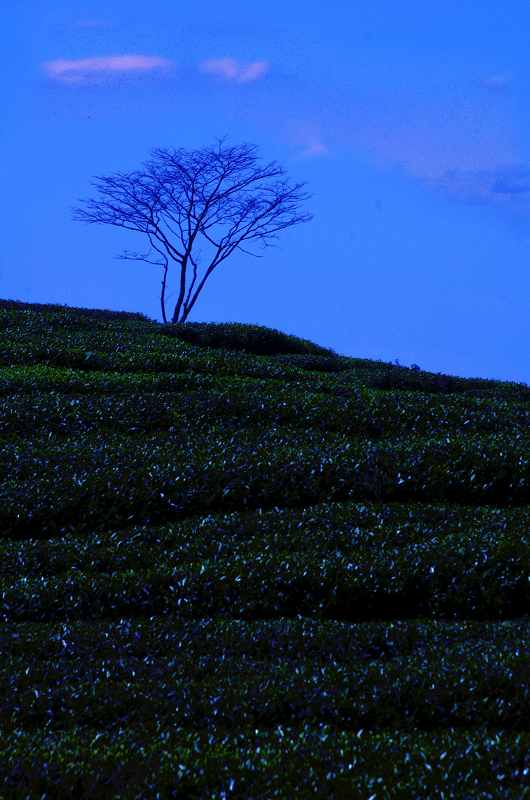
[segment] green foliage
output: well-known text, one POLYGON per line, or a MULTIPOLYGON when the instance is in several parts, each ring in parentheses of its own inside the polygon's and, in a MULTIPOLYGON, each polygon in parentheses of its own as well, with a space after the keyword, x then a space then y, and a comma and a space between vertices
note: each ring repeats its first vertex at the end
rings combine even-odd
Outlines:
POLYGON ((291 354, 314 355, 333 357, 337 354, 330 348, 324 348, 307 340, 285 334, 280 331, 262 326, 237 323, 186 323, 162 325, 159 331, 164 335, 176 338, 194 345, 240 351, 261 355, 291 354))
POLYGON ((0 731, 0 797, 204 798, 335 797, 530 798, 529 726, 530 606, 530 386, 447 376, 346 356, 262 326, 193 323, 164 326, 134 314, 0 301, 0 731))
POLYGON ((20 314, 36 321, 44 317, 49 318, 57 324, 69 325, 74 324, 80 325, 87 321, 93 322, 98 320, 108 322, 116 320, 122 323, 126 320, 149 320, 147 316, 141 313, 81 308, 58 304, 48 304, 28 303, 21 301, 0 299, 0 310, 19 312, 16 317, 20 318, 20 314))
POLYGON ((178 608, 179 616, 208 617, 234 616, 247 620, 301 616, 359 623, 379 619, 405 618, 507 620, 524 615, 530 600, 530 588, 527 577, 530 567, 529 512, 506 512, 501 516, 486 509, 478 522, 469 507, 464 514, 451 513, 446 506, 417 505, 414 516, 405 519, 399 506, 369 504, 335 503, 312 507, 311 516, 297 507, 282 513, 233 512, 160 525, 135 525, 96 535, 77 532, 47 544, 4 542, 0 545, 0 586, 5 602, 4 622, 74 620, 116 617, 141 612, 149 615, 174 614, 178 608), (13 583, 13 572, 20 561, 24 563, 24 581, 13 583), (60 588, 68 587, 69 603, 64 609, 60 588))

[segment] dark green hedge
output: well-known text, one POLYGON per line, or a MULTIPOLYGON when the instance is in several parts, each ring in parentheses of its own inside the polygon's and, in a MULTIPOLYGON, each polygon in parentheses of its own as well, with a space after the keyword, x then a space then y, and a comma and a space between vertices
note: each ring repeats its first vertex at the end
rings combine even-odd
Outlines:
POLYGON ((72 307, 66 304, 51 304, 31 303, 17 300, 7 299, 0 299, 0 310, 10 310, 24 312, 28 312, 32 314, 51 313, 57 313, 70 318, 74 322, 76 318, 81 317, 96 319, 107 320, 120 319, 118 320, 133 319, 145 321, 150 319, 145 315, 138 312, 132 312, 94 309, 79 307, 72 307))
POLYGON ((338 356, 332 348, 324 348, 310 341, 263 326, 238 323, 221 323, 188 322, 184 323, 162 325, 159 329, 160 333, 166 336, 174 337, 195 345, 241 351, 258 355, 292 354, 313 355, 325 356, 329 358, 338 356))

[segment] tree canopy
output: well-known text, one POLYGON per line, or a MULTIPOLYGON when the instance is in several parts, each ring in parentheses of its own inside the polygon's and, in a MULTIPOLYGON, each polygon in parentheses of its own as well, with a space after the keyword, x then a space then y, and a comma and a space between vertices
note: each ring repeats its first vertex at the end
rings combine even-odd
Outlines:
POLYGON ((163 267, 163 274, 160 298, 163 321, 168 322, 166 311, 168 272, 172 265, 179 271, 178 298, 171 316, 171 322, 185 322, 208 278, 215 268, 236 250, 255 257, 261 256, 251 250, 256 246, 269 247, 283 229, 312 220, 312 215, 300 211, 300 204, 311 196, 303 191, 305 183, 290 183, 283 168, 276 161, 260 166, 256 145, 246 144, 225 147, 225 138, 216 140, 217 145, 196 150, 156 148, 140 170, 95 177, 92 183, 99 195, 95 198, 80 201, 84 206, 74 209, 74 220, 110 225, 145 234, 149 243, 147 252, 125 251, 118 258, 143 261, 163 267))

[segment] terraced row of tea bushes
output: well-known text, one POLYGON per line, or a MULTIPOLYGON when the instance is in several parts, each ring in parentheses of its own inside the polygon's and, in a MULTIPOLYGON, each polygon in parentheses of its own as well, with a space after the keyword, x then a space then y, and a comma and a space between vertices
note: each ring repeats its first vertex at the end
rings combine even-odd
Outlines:
MULTIPOLYGON (((10 326, 1 330, 0 343, 2 351, 10 350, 30 353, 39 348, 52 351, 59 349, 70 350, 97 350, 103 354, 107 354, 127 348, 141 351, 146 354, 152 351, 166 353, 202 352, 198 348, 179 340, 173 340, 160 336, 155 326, 147 322, 131 321, 85 320, 86 327, 77 325, 70 327, 66 321, 56 316, 29 316, 24 320, 11 319, 10 326)), ((6 318, 5 313, 0 319, 5 326, 6 318)))
MULTIPOLYGON (((4 367, 0 371, 0 396, 22 393, 34 395, 51 391, 69 395, 86 394, 103 395, 111 393, 148 392, 183 392, 189 389, 197 389, 208 393, 229 388, 237 393, 241 390, 256 392, 274 390, 281 382, 273 376, 263 378, 247 376, 202 374, 191 370, 179 373, 128 373, 98 372, 35 365, 31 366, 4 367)), ((291 374, 280 377, 282 382, 288 381, 295 392, 303 387, 315 392, 332 394, 336 396, 351 397, 362 392, 361 385, 353 378, 347 384, 337 385, 336 376, 310 375, 301 370, 294 378, 291 374)))
POLYGON ((170 343, 164 347, 165 343, 151 332, 145 333, 138 329, 138 324, 110 329, 110 324, 101 322, 98 326, 93 324, 87 331, 74 329, 52 333, 42 330, 20 335, 18 327, 15 332, 3 331, 0 337, 0 354, 5 365, 23 363, 26 357, 28 365, 36 360, 40 355, 44 360, 55 358, 60 351, 73 358, 81 354, 93 353, 93 357, 101 358, 122 352, 133 354, 138 353, 144 358, 151 355, 155 358, 161 355, 181 355, 194 352, 191 346, 181 343, 170 343))
POLYGON ((370 388, 416 391, 426 393, 464 393, 470 396, 530 400, 530 388, 523 384, 464 379, 426 373, 416 373, 410 370, 402 371, 395 367, 355 369, 346 360, 313 355, 263 356, 209 349, 185 349, 191 346, 180 343, 177 348, 163 349, 152 336, 144 336, 141 345, 128 343, 124 335, 116 334, 112 343, 105 337, 108 351, 101 350, 102 336, 96 331, 86 335, 83 346, 69 346, 58 337, 55 342, 38 340, 0 345, 0 365, 8 366, 25 365, 43 365, 91 371, 136 372, 181 372, 190 370, 220 375, 240 375, 287 380, 312 380, 310 373, 328 373, 340 388, 354 380, 370 388))
POLYGON ((112 657, 83 660, 74 654, 68 633, 61 635, 62 654, 55 660, 33 662, 27 669, 28 659, 8 658, 0 665, 0 729, 9 736, 18 730, 46 729, 46 734, 78 727, 115 732, 117 727, 150 729, 175 727, 199 730, 212 727, 229 731, 308 723, 329 725, 344 730, 383 728, 418 729, 489 727, 526 732, 530 705, 527 677, 530 664, 530 653, 514 641, 504 644, 502 634, 493 642, 475 641, 452 643, 449 637, 432 649, 425 648, 407 656, 372 658, 368 652, 358 659, 304 657, 302 636, 292 635, 292 654, 266 662, 240 653, 236 659, 220 635, 215 649, 224 651, 219 655, 208 653, 199 657, 189 635, 167 658, 148 654, 142 658, 115 652, 112 657))
POLYGON ((187 322, 187 323, 164 325, 158 327, 160 334, 184 341, 194 345, 240 351, 260 355, 291 354, 300 354, 333 357, 337 355, 333 349, 320 346, 308 340, 286 334, 276 329, 272 329, 264 326, 235 323, 213 323, 187 322))
POLYGON ((264 355, 272 355, 277 353, 328 356, 337 356, 333 349, 320 346, 310 341, 264 326, 235 323, 202 323, 160 324, 142 314, 35 304, 26 304, 15 301, 0 301, 0 330, 12 328, 15 334, 17 323, 27 334, 31 330, 40 333, 47 333, 59 330, 71 335, 77 331, 89 331, 97 328, 102 331, 149 333, 168 337, 181 342, 187 342, 196 346, 229 349, 264 355))
POLYGON ((384 441, 377 443, 360 440, 354 443, 341 433, 327 432, 324 442, 320 431, 288 428, 242 429, 228 433, 216 429, 198 430, 193 424, 175 434, 150 434, 141 439, 120 433, 51 442, 41 438, 31 442, 4 442, 0 450, 0 464, 4 480, 0 487, 0 525, 4 536, 45 538, 69 530, 163 521, 200 512, 227 511, 276 506, 292 508, 333 500, 425 501, 506 506, 530 504, 530 469, 527 437, 476 434, 384 441))
MULTIPOLYGON (((456 556, 475 566, 486 563, 495 568, 513 558, 524 566, 529 558, 530 509, 507 509, 435 506, 416 503, 412 511, 399 503, 384 506, 346 503, 325 503, 302 509, 275 509, 202 515, 172 523, 128 527, 116 530, 50 539, 43 543, 38 540, 14 541, 0 540, 0 577, 12 579, 16 576, 35 577, 61 576, 72 571, 111 574, 139 568, 155 568, 163 556, 173 565, 185 562, 201 562, 239 555, 249 559, 262 553, 308 552, 312 558, 338 556, 358 561, 362 555, 372 559, 378 552, 393 553, 394 548, 404 548, 411 556, 411 563, 418 559, 428 565, 430 557, 438 559, 440 552, 453 548, 456 556)), ((420 565, 417 572, 426 574, 431 582, 439 578, 440 572, 435 575, 420 565)), ((459 576, 466 567, 463 562, 454 574, 459 576)), ((450 567, 442 567, 444 575, 450 567)))
POLYGON ((343 432, 351 436, 363 435, 375 438, 408 434, 414 436, 449 432, 468 431, 516 435, 530 435, 530 404, 510 403, 504 400, 475 399, 454 395, 447 397, 398 392, 382 393, 364 388, 347 399, 300 388, 294 394, 291 386, 278 383, 266 388, 249 385, 242 389, 240 384, 229 379, 223 382, 223 388, 214 387, 207 391, 190 391, 173 396, 163 393, 131 393, 100 397, 63 395, 56 392, 41 392, 36 396, 12 394, 0 399, 0 435, 34 436, 37 431, 45 431, 54 435, 77 435, 97 429, 129 432, 176 429, 184 417, 198 425, 214 420, 232 421, 241 426, 253 425, 256 421, 343 432))
POLYGON ((39 317, 46 316, 64 318, 71 324, 81 323, 87 319, 93 321, 101 320, 106 321, 116 320, 121 322, 128 320, 150 321, 148 317, 142 313, 74 307, 60 304, 50 304, 30 303, 8 299, 0 299, 0 318, 4 316, 5 312, 12 312, 21 317, 30 316, 39 317))
POLYGON ((56 346, 63 341, 66 347, 81 347, 94 341, 95 336, 99 333, 101 340, 100 348, 105 351, 124 344, 137 345, 146 340, 149 347, 149 338, 159 340, 159 336, 153 337, 153 325, 147 321, 103 319, 89 317, 77 320, 72 324, 70 319, 61 315, 38 315, 27 312, 23 316, 15 312, 0 312, 0 345, 2 350, 9 349, 8 347, 29 341, 35 346, 40 341, 56 346))
POLYGON ((187 554, 182 541, 174 548, 149 552, 146 546, 114 555, 112 547, 99 546, 94 552, 85 548, 75 559, 66 551, 59 566, 67 571, 49 575, 45 567, 39 575, 24 574, 23 578, 0 577, 3 621, 52 621, 144 615, 223 616, 249 619, 303 616, 359 622, 365 620, 424 617, 453 619, 506 620, 526 615, 530 606, 530 553, 527 533, 526 541, 475 531, 408 545, 380 544, 359 541, 338 552, 324 552, 308 534, 302 549, 276 549, 253 538, 236 548, 220 542, 211 558, 204 558, 197 543, 192 543, 187 554))
MULTIPOLYGON (((359 367, 352 368, 356 378, 363 384, 373 389, 390 390, 418 391, 426 393, 442 394, 461 393, 471 396, 527 400, 530 399, 530 386, 523 383, 507 382, 476 378, 463 378, 437 373, 418 371, 407 368, 373 362, 373 366, 359 367)), ((338 380, 349 379, 349 372, 339 376, 338 380)))
POLYGON ((145 357, 148 353, 156 358, 157 353, 196 352, 205 348, 216 350, 222 347, 221 341, 229 340, 233 346, 229 350, 270 356, 276 353, 290 354, 286 363, 294 356, 293 364, 305 364, 307 368, 335 371, 350 368, 333 351, 304 340, 265 328, 255 331, 253 326, 237 325, 231 327, 236 329, 222 333, 225 327, 214 324, 194 323, 178 326, 163 326, 143 320, 122 320, 79 317, 72 319, 71 315, 57 314, 35 314, 0 311, 0 351, 5 362, 10 356, 10 363, 21 363, 26 355, 28 359, 33 359, 40 353, 45 357, 59 350, 70 352, 72 358, 81 351, 92 352, 94 358, 114 352, 137 350, 145 357), (183 335, 175 336, 175 328, 183 328, 183 335))
POLYGON ((393 429, 397 435, 409 433, 411 436, 440 434, 459 430, 463 432, 507 434, 517 436, 519 432, 524 435, 530 434, 530 397, 526 400, 510 398, 509 394, 504 397, 475 397, 468 393, 447 395, 443 396, 416 391, 392 390, 382 391, 365 388, 361 395, 363 404, 369 407, 369 416, 373 419, 372 430, 378 427, 388 436, 393 429))
POLYGON ((0 746, 0 756, 8 768, 1 784, 6 800, 39 796, 94 796, 114 800, 122 795, 124 786, 137 797, 155 800, 161 796, 219 800, 264 797, 276 798, 321 796, 376 799, 400 792, 401 796, 438 798, 479 797, 485 800, 510 800, 530 797, 528 782, 530 734, 487 731, 402 732, 338 731, 332 726, 278 725, 273 729, 254 728, 236 733, 194 731, 155 727, 143 741, 141 731, 120 729, 116 734, 82 730, 46 736, 18 731, 15 739, 0 746))
MULTIPOLYGON (((87 342, 87 347, 68 347, 60 342, 54 343, 25 341, 0 348, 0 366, 43 365, 76 369, 121 372, 181 372, 190 370, 212 374, 243 375, 280 378, 284 380, 296 380, 308 372, 320 371, 335 371, 333 364, 327 359, 315 356, 291 356, 289 363, 282 364, 275 358, 226 351, 208 350, 187 350, 185 345, 178 349, 164 351, 160 348, 147 348, 143 346, 130 346, 124 343, 107 352, 91 349, 87 342)), ((92 347, 97 347, 98 336, 94 334, 92 347)), ((336 367, 344 371, 344 367, 336 367)))
POLYGON ((363 433, 372 432, 376 434, 379 429, 372 421, 368 409, 360 400, 331 397, 313 392, 297 393, 295 401, 289 388, 277 383, 272 391, 253 394, 237 385, 209 392, 191 391, 172 396, 167 393, 134 393, 100 397, 66 395, 55 393, 40 393, 36 395, 10 395, 0 399, 0 436, 20 436, 33 438, 38 431, 67 436, 103 430, 131 433, 158 430, 178 430, 182 424, 202 427, 215 421, 219 425, 231 423, 237 427, 253 425, 258 419, 261 425, 267 421, 280 424, 284 422, 303 427, 312 427, 363 433))
MULTIPOLYGON (((0 627, 0 650, 7 660, 32 659, 34 666, 44 666, 48 661, 59 662, 63 658, 83 663, 95 655, 100 661, 110 663, 125 659, 143 660, 147 657, 168 660, 185 653, 198 664, 203 659, 221 660, 225 659, 265 661, 310 660, 316 667, 330 663, 400 662, 409 659, 416 660, 429 653, 436 658, 442 657, 449 644, 454 653, 469 646, 488 652, 494 645, 502 652, 528 657, 529 631, 527 619, 500 622, 467 620, 456 622, 422 619, 366 622, 354 625, 334 620, 320 621, 301 617, 249 621, 206 617, 191 619, 173 616, 96 621, 92 619, 80 621, 47 623, 26 622, 8 623, 0 627)), ((6 664, 4 671, 5 680, 10 672, 6 664)))

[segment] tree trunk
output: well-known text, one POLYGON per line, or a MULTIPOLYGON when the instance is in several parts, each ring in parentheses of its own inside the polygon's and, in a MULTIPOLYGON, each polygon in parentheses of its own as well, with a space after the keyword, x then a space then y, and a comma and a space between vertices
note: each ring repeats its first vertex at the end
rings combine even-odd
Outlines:
POLYGON ((182 315, 180 321, 182 323, 186 321, 189 315, 191 309, 186 307, 185 307, 182 315))
POLYGON ((185 256, 181 262, 181 266, 180 289, 178 299, 175 307, 172 319, 172 323, 176 323, 180 321, 179 316, 185 293, 186 273, 187 257, 185 256))
POLYGON ((168 268, 168 264, 166 263, 163 276, 162 283, 161 295, 160 299, 161 303, 161 307, 163 322, 167 325, 167 320, 165 308, 165 296, 167 276, 168 268))
POLYGON ((180 306, 178 303, 175 309, 173 322, 178 322, 176 321, 185 322, 191 310, 195 304, 202 289, 207 279, 217 264, 214 262, 210 264, 203 277, 189 305, 184 304, 184 309, 183 314, 180 320, 176 319, 180 310, 180 306))

